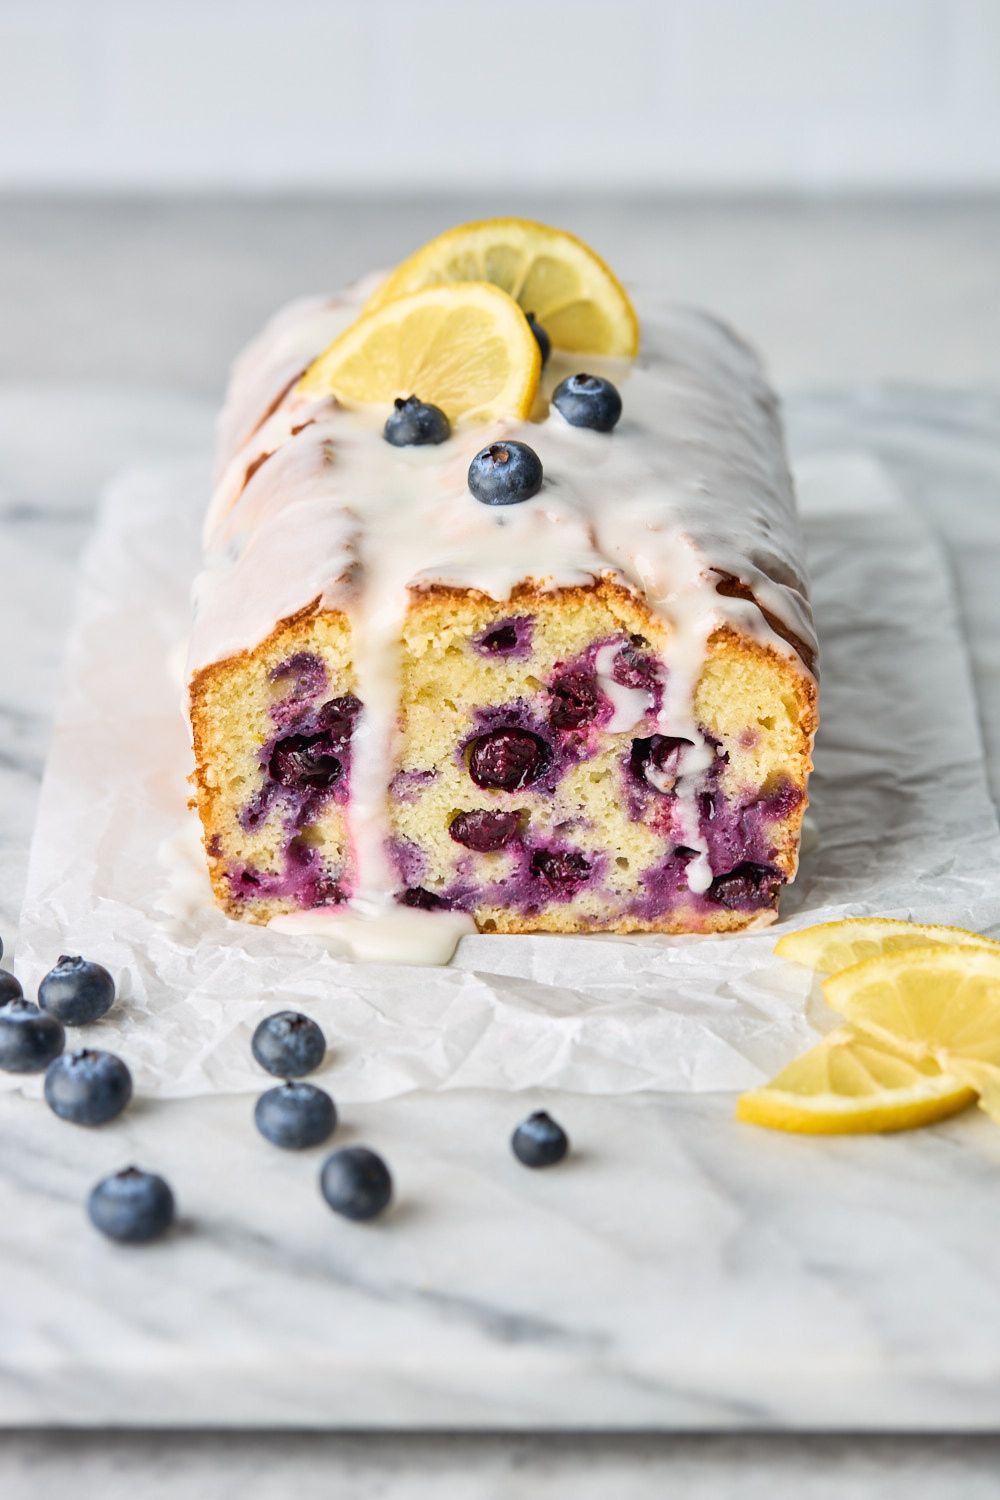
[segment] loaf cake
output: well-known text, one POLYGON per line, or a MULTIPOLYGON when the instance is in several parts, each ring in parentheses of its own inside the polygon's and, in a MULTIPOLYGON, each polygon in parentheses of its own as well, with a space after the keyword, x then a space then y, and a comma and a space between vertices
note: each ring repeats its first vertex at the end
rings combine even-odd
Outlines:
POLYGON ((796 515, 775 400, 751 351, 715 319, 690 309, 644 310, 641 351, 627 358, 556 348, 541 375, 528 415, 453 421, 446 440, 396 448, 382 437, 387 411, 412 392, 387 388, 384 403, 354 402, 302 376, 335 338, 371 313, 372 282, 334 298, 298 302, 278 316, 237 362, 221 423, 216 486, 205 527, 206 565, 197 582, 189 680, 195 795, 215 897, 228 916, 261 924, 303 913, 339 925, 399 917, 413 925, 450 912, 481 932, 723 932, 774 921, 781 887, 795 876, 817 710, 815 648, 796 515), (541 488, 521 504, 482 504, 470 489, 470 459, 523 443, 541 463, 541 488), (622 416, 612 432, 572 425, 551 400, 567 374, 595 370, 621 394, 622 416))

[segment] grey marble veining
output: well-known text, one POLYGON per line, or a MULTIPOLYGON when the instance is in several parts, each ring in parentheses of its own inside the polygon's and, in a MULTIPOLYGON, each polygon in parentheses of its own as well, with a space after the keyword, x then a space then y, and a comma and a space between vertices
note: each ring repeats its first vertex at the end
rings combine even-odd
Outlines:
MULTIPOLYGON (((522 1429, 1000 1429, 1000 1289, 992 1270, 1000 1224, 1000 1134, 976 1112, 910 1137, 809 1141, 734 1127, 731 1096, 545 1097, 573 1134, 575 1155, 557 1174, 528 1174, 511 1159, 506 1138, 532 1100, 485 1092, 411 1096, 346 1111, 341 1140, 367 1140, 386 1152, 399 1180, 399 1204, 384 1224, 358 1228, 334 1220, 317 1193, 318 1152, 290 1158, 258 1143, 242 1097, 138 1104, 116 1124, 93 1134, 67 1128, 34 1100, 0 1099, 1 1423, 23 1425, 522 1429), (114 1253, 85 1226, 81 1201, 92 1180, 131 1159, 157 1166, 175 1183, 184 1220, 172 1240, 137 1255, 114 1253)), ((56 657, 84 517, 76 479, 101 403, 75 410, 70 395, 64 421, 75 437, 70 479, 59 484, 59 458, 48 452, 41 468, 52 516, 35 515, 33 475, 17 454, 0 477, 0 508, 18 561, 1 596, 4 626, 29 617, 37 590, 55 591, 60 608, 35 620, 3 683, 0 748, 20 865, 52 703, 58 704, 56 657)), ((989 405, 966 397, 877 394, 791 405, 792 429, 826 415, 832 443, 856 431, 887 459, 904 452, 947 528, 963 493, 977 497, 998 463, 989 405), (955 451, 971 471, 955 484, 955 451)), ((205 407, 171 413, 170 451, 203 443, 205 407)), ((148 423, 150 404, 116 395, 118 420, 148 423)), ((30 405, 14 395, 12 408, 22 443, 30 450, 30 405)), ((996 601, 965 590, 966 604, 988 621, 996 601)), ((19 882, 16 858, 4 871, 10 911, 19 882)), ((970 531, 984 548, 997 540, 984 524, 970 531)))

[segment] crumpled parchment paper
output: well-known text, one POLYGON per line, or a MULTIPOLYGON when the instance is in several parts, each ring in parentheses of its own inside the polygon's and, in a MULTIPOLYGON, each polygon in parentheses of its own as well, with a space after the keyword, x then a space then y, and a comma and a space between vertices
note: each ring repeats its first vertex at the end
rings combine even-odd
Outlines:
MULTIPOLYGON (((83 564, 79 608, 39 811, 16 963, 28 994, 61 952, 82 952, 103 962, 118 977, 121 999, 107 1019, 78 1033, 80 1041, 118 1051, 132 1067, 139 1092, 162 1096, 260 1090, 263 1079, 248 1050, 252 1030, 261 1017, 282 1007, 302 1008, 321 1021, 331 1046, 322 1078, 343 1102, 377 1099, 420 1087, 558 1088, 590 1092, 741 1089, 760 1083, 828 1026, 811 974, 773 957, 774 936, 786 927, 856 914, 910 916, 996 932, 1000 923, 1000 838, 986 787, 972 688, 944 560, 935 541, 883 468, 865 452, 809 453, 797 466, 822 653, 822 720, 806 850, 778 929, 727 938, 477 936, 466 938, 448 968, 353 964, 332 957, 321 942, 230 922, 211 905, 185 808, 190 751, 167 658, 187 632, 189 584, 198 564, 198 528, 208 485, 207 466, 126 475, 109 491, 83 564), (187 849, 189 878, 178 880, 187 849)), ((38 1089, 38 1082, 0 1076, 0 1087, 38 1089)))

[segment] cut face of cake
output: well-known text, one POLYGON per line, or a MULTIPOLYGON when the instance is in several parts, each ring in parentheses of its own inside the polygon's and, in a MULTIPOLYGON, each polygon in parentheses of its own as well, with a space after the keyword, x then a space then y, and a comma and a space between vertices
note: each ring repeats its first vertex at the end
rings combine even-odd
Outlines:
POLYGON ((335 929, 368 919, 434 922, 446 913, 483 932, 718 932, 773 921, 781 887, 795 875, 816 715, 815 653, 794 505, 775 404, 752 353, 712 318, 682 309, 644 318, 642 352, 632 360, 551 353, 528 419, 499 413, 485 423, 456 418, 445 441, 399 448, 381 435, 394 399, 415 393, 387 388, 384 403, 351 404, 298 374, 356 319, 365 288, 338 300, 297 304, 241 358, 222 423, 218 482, 206 526, 206 567, 197 584, 190 685, 196 797, 215 897, 230 917, 261 923, 307 913, 335 929), (542 469, 542 485, 520 496, 522 447, 542 469), (486 453, 489 484, 477 484, 476 455, 486 453), (552 393, 578 375, 566 403, 552 393))

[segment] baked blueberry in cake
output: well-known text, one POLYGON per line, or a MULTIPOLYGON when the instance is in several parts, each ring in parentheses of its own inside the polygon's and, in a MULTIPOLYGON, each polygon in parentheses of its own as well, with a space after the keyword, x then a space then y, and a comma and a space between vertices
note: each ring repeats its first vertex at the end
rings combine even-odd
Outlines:
POLYGON ((262 923, 306 912, 346 921, 459 919, 483 932, 721 932, 773 921, 781 889, 795 874, 817 711, 815 648, 794 503, 776 404, 752 352, 715 319, 688 309, 650 310, 639 333, 631 302, 606 266, 570 235, 513 219, 450 230, 380 281, 284 312, 238 361, 221 423, 217 483, 206 525, 206 565, 197 583, 190 688, 196 795, 215 898, 231 917, 262 923))

